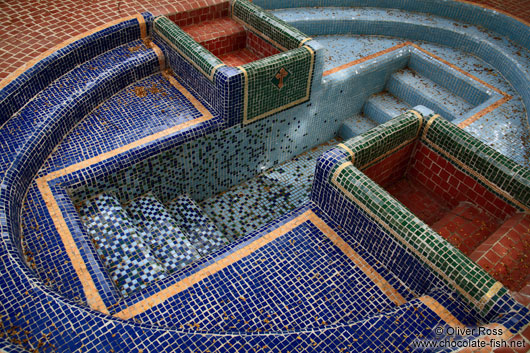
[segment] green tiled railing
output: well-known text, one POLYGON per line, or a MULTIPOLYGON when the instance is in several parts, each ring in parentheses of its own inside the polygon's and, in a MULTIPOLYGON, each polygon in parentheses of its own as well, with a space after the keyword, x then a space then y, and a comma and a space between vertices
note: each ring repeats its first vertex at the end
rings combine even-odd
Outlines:
POLYGON ((198 43, 178 26, 164 16, 159 16, 154 21, 154 29, 162 38, 205 75, 213 81, 214 74, 216 69, 224 65, 222 61, 201 45, 198 43))
POLYGON ((345 149, 350 155, 350 160, 356 168, 361 168, 368 165, 377 158, 395 149, 416 139, 422 127, 423 118, 415 113, 409 111, 401 115, 399 119, 393 119, 370 130, 363 134, 352 138, 342 143, 339 147, 345 149))
POLYGON ((297 29, 278 18, 266 12, 261 8, 246 0, 234 0, 232 7, 232 18, 242 22, 254 32, 264 38, 272 44, 282 50, 288 50, 298 48, 303 42, 308 40, 307 35, 301 32, 297 29))

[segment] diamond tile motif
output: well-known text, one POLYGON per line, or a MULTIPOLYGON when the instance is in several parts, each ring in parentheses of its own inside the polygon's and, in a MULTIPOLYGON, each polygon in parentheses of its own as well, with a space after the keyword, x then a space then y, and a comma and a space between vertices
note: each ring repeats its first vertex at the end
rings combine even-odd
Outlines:
POLYGON ((273 77, 271 80, 272 83, 280 89, 282 89, 287 79, 290 75, 290 73, 283 67, 278 70, 278 71, 273 77))

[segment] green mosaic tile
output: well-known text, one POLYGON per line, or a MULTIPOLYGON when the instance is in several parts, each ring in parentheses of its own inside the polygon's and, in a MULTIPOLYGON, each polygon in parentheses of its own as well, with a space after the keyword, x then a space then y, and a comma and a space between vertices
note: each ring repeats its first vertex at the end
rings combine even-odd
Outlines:
POLYGON ((507 157, 503 155, 445 119, 439 118, 434 120, 429 128, 425 137, 422 141, 430 146, 436 145, 446 153, 460 161, 472 170, 512 196, 516 200, 526 206, 530 206, 530 172, 526 169, 507 157))
POLYGON ((235 0, 232 9, 232 15, 234 18, 243 22, 253 30, 270 39, 273 45, 278 45, 278 44, 287 50, 298 48, 301 42, 308 37, 307 35, 273 15, 266 12, 260 7, 246 0, 235 0))
POLYGON ((178 26, 164 16, 158 16, 154 22, 154 30, 179 52, 180 52, 190 60, 207 76, 212 79, 216 68, 224 63, 209 51, 198 43, 178 26))
POLYGON ((342 143, 354 152, 355 157, 353 163, 358 168, 367 166, 376 158, 394 149, 406 141, 410 141, 416 138, 422 122, 414 113, 407 112, 399 116, 364 133, 342 143))
POLYGON ((477 306, 480 311, 487 310, 479 305, 484 296, 496 282, 491 276, 416 217, 407 209, 353 165, 345 167, 337 176, 335 184, 337 184, 347 192, 347 196, 351 196, 356 199, 356 203, 361 204, 373 214, 376 214, 389 229, 399 235, 396 240, 412 250, 416 257, 441 276, 449 285, 460 287, 469 297, 465 298, 472 306, 477 306))
POLYGON ((245 71, 245 105, 244 122, 249 123, 260 119, 276 112, 309 100, 310 89, 314 63, 314 52, 305 46, 300 48, 259 60, 242 66, 245 71))

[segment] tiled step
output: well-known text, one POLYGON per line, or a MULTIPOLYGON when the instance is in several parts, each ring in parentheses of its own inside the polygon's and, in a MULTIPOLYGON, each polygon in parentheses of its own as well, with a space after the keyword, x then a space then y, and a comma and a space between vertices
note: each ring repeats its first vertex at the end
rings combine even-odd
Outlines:
POLYGON ((471 253, 470 258, 485 269, 496 279, 513 291, 518 291, 524 288, 528 283, 530 272, 530 214, 520 213, 514 215, 506 221, 471 253))
POLYGON ((441 198, 430 190, 425 187, 421 184, 417 183, 410 179, 406 178, 402 178, 389 186, 385 187, 388 192, 405 206, 420 219, 427 224, 430 225, 441 219, 448 210, 447 206, 441 198))
POLYGON ((181 195, 170 202, 167 207, 177 222, 178 226, 186 235, 188 239, 198 252, 203 256, 215 251, 219 249, 231 240, 222 234, 211 220, 193 200, 187 195, 181 195))
POLYGON ((218 58, 223 61, 226 65, 231 66, 238 66, 255 61, 261 59, 254 52, 246 48, 243 49, 241 49, 223 54, 219 55, 218 54, 218 58))
POLYGON ((175 220, 158 200, 151 194, 147 194, 132 201, 126 208, 145 243, 149 246, 152 252, 166 270, 170 273, 180 269, 200 258, 200 255, 176 224, 175 220))
POLYGON ((378 124, 372 120, 366 117, 362 114, 358 114, 354 116, 345 120, 341 126, 339 130, 339 135, 342 139, 346 140, 361 134, 377 126, 378 124))
POLYGON ((76 67, 56 80, 38 94, 11 118, 4 126, 8 130, 14 132, 10 134, 4 134, 0 136, 0 145, 5 154, 5 158, 14 156, 29 137, 35 126, 37 127, 52 119, 58 121, 62 117, 80 119, 91 111, 104 100, 133 82, 156 72, 160 68, 157 56, 153 50, 146 47, 141 40, 135 40, 100 55, 76 67))
POLYGON ((126 296, 138 290, 146 287, 149 283, 165 278, 166 272, 154 256, 150 249, 142 238, 141 234, 131 221, 127 213, 116 198, 109 194, 101 194, 96 197, 85 202, 79 209, 79 213, 88 233, 92 238, 97 251, 110 275, 122 295, 126 296))
POLYGON ((441 86, 410 69, 403 69, 392 74, 385 87, 388 92, 406 102, 412 106, 419 105, 423 105, 438 113, 448 120, 453 120, 460 117, 474 107, 461 98, 441 86))
POLYGON ((206 48, 213 54, 217 56, 245 48, 246 44, 246 33, 244 27, 240 24, 228 17, 224 17, 198 23, 188 26, 181 27, 186 32, 196 41, 206 48))
POLYGON ((363 110, 364 115, 378 124, 382 124, 407 111, 411 107, 407 103, 400 99, 385 91, 373 95, 364 103, 363 110))
POLYGON ((461 202, 460 204, 448 212, 438 221, 430 227, 438 233, 468 256, 490 235, 498 228, 501 223, 497 218, 481 208, 468 202, 461 202))

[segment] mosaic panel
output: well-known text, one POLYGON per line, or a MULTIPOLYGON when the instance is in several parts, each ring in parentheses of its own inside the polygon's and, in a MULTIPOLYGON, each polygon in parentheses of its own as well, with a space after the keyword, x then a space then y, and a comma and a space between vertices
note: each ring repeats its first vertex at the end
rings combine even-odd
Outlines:
POLYGON ((204 200, 199 204, 216 223, 224 234, 231 234, 235 239, 245 235, 250 231, 254 230, 309 201, 314 172, 317 158, 326 150, 337 143, 339 139, 333 139, 327 142, 270 169, 261 174, 234 187, 204 200))
POLYGON ((247 124, 282 110, 309 100, 314 64, 314 50, 307 46, 300 48, 294 49, 285 53, 262 59, 256 62, 246 64, 240 67, 244 72, 244 98, 243 123, 247 124))

